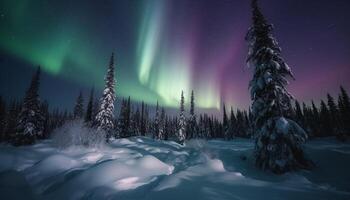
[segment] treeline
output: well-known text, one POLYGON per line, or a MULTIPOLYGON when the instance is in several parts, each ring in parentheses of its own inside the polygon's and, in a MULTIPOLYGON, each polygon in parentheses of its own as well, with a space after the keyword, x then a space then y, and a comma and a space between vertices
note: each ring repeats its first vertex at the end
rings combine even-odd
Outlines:
POLYGON ((335 136, 342 140, 350 134, 350 102, 349 97, 346 90, 342 87, 340 87, 340 92, 338 96, 337 101, 329 94, 327 94, 327 98, 325 100, 321 100, 319 106, 316 106, 314 102, 312 101, 310 106, 308 106, 304 103, 301 104, 297 101, 295 101, 295 108, 292 114, 292 118, 301 126, 306 130, 310 137, 316 137, 335 136))
MULTIPOLYGON (((27 144, 32 144, 35 140, 48 138, 53 130, 63 125, 65 122, 73 120, 83 120, 87 126, 96 127, 96 119, 102 118, 102 121, 107 123, 102 126, 108 126, 108 138, 122 138, 134 136, 147 136, 161 140, 174 140, 182 143, 186 140, 196 138, 210 139, 215 138, 219 138, 230 140, 236 137, 241 137, 248 138, 253 137, 252 114, 250 110, 239 110, 234 111, 232 108, 228 111, 224 104, 222 118, 207 114, 202 114, 196 115, 195 108, 195 95, 193 91, 191 95, 189 112, 185 110, 185 100, 182 92, 181 96, 180 111, 178 116, 173 116, 166 113, 165 109, 160 107, 158 103, 155 107, 154 115, 150 116, 150 106, 143 102, 139 104, 133 104, 130 98, 120 100, 121 104, 120 111, 116 118, 113 114, 106 115, 106 110, 111 110, 95 97, 94 89, 92 89, 87 99, 86 106, 84 96, 81 91, 77 97, 73 111, 54 109, 49 109, 49 103, 46 101, 41 102, 38 93, 40 82, 40 67, 33 76, 32 80, 23 100, 13 100, 7 103, 0 95, 0 142, 9 142, 16 145, 27 144), (113 121, 105 120, 106 116, 113 121)), ((349 97, 346 90, 340 86, 340 92, 336 101, 329 93, 326 100, 321 100, 320 105, 316 106, 314 102, 309 105, 296 101, 288 117, 296 121, 307 132, 310 137, 316 137, 335 136, 343 140, 350 132, 350 104, 349 97)), ((105 98, 110 99, 107 94, 111 90, 107 90, 105 98)), ((107 104, 114 106, 113 101, 107 104)))
MULTIPOLYGON (((308 105, 303 102, 296 101, 290 117, 306 130, 310 137, 316 137, 335 136, 340 139, 344 139, 350 131, 350 101, 346 90, 341 86, 337 100, 327 93, 327 100, 322 100, 317 107, 313 101, 308 105)), ((165 109, 157 105, 153 116, 150 116, 150 106, 143 102, 140 104, 132 104, 130 97, 126 99, 121 99, 121 106, 119 114, 114 121, 115 126, 112 136, 116 138, 122 138, 134 136, 148 136, 156 139, 167 140, 177 138, 177 132, 180 128, 178 116, 167 115, 165 109)), ((194 109, 194 93, 192 93, 191 104, 190 110, 185 125, 185 135, 186 139, 200 138, 204 139, 219 138, 230 140, 236 137, 251 138, 253 133, 252 126, 252 116, 250 111, 236 109, 236 112, 231 108, 228 112, 224 104, 223 109, 223 115, 221 119, 209 114, 199 114, 197 118, 194 109)), ((48 138, 51 132, 68 121, 80 119, 91 125, 99 109, 99 100, 94 97, 94 91, 92 88, 85 106, 84 104, 85 100, 81 91, 79 94, 72 112, 65 110, 62 111, 57 108, 49 112, 49 104, 45 101, 40 104, 40 112, 44 119, 42 129, 42 134, 38 139, 48 138)), ((23 102, 17 100, 13 100, 7 103, 0 97, 0 137, 1 141, 15 142, 16 134, 23 102)))

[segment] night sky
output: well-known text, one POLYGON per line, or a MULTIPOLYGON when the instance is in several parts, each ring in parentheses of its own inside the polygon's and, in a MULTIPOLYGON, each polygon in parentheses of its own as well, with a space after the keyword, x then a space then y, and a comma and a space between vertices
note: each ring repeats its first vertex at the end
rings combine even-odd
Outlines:
MULTIPOLYGON (((100 92, 103 88, 103 80, 112 50, 116 55, 116 91, 118 98, 130 96, 135 101, 143 100, 153 106, 158 99, 161 105, 171 108, 178 108, 181 91, 183 89, 187 100, 191 90, 195 91, 196 103, 199 108, 219 109, 222 102, 234 108, 247 108, 250 104, 248 84, 253 72, 246 67, 247 46, 244 37, 251 23, 250 0, 214 0, 210 1, 198 0, 83 0, 79 1, 61 0, 0 0, 0 95, 8 99, 15 98, 22 98, 36 67, 40 64, 44 72, 40 93, 42 99, 47 99, 52 107, 71 108, 80 89, 87 95, 90 88, 94 86, 100 92)), ((275 27, 274 33, 282 49, 282 54, 294 73, 296 80, 290 82, 289 89, 297 99, 308 102, 312 99, 317 101, 325 96, 327 91, 336 96, 340 85, 350 89, 350 0, 261 0, 260 5, 265 16, 275 27)))

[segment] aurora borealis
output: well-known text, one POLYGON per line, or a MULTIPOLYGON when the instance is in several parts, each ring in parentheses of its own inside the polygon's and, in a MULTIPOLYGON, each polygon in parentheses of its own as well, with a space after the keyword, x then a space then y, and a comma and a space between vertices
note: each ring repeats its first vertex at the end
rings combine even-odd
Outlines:
MULTIPOLYGON (((52 87, 60 88, 60 92, 65 98, 51 98, 56 105, 71 105, 80 88, 86 90, 94 86, 98 89, 102 89, 104 76, 109 57, 113 50, 116 54, 116 75, 117 79, 116 90, 118 98, 130 96, 135 101, 144 101, 153 106, 158 99, 161 105, 168 107, 177 107, 182 89, 188 98, 191 90, 195 90, 196 104, 199 108, 220 108, 223 102, 235 108, 247 108, 250 104, 248 85, 252 72, 246 68, 245 59, 247 52, 244 36, 251 22, 249 4, 247 0, 202 0, 143 0, 61 1, 1 0, 0 5, 0 14, 1 90, 1 94, 10 93, 8 99, 22 95, 24 91, 11 91, 17 86, 26 87, 30 74, 20 74, 20 83, 12 81, 14 74, 25 66, 33 72, 37 65, 41 65, 45 73, 52 78, 46 80, 51 87, 43 87, 44 98, 49 98, 52 87)), ((350 3, 346 0, 331 2, 327 0, 314 1, 276 0, 261 0, 262 9, 270 21, 276 26, 275 34, 282 47, 283 56, 292 68, 296 77, 296 81, 291 81, 290 88, 295 97, 304 101, 316 100, 325 96, 327 92, 336 93, 340 85, 350 88, 350 38, 349 13, 350 3)))

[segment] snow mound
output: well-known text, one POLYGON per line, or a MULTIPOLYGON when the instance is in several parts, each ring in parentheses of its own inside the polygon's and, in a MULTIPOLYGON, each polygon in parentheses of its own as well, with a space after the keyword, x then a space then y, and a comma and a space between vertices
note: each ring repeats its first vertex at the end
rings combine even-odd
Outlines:
POLYGON ((4 199, 51 199, 55 200, 64 199, 72 200, 79 199, 126 199, 174 200, 183 199, 236 199, 251 200, 264 198, 269 199, 279 199, 282 195, 284 199, 350 199, 350 175, 347 171, 350 167, 350 143, 340 143, 332 138, 328 138, 311 141, 306 144, 306 152, 316 163, 317 167, 312 171, 301 171, 278 176, 255 168, 253 156, 254 142, 248 139, 236 139, 232 141, 213 140, 209 141, 199 140, 187 141, 185 146, 169 141, 158 141, 145 137, 135 137, 124 139, 117 139, 108 144, 97 146, 81 145, 57 146, 57 140, 46 140, 32 146, 16 147, 0 145, 0 193, 4 199))
POLYGON ((117 160, 106 162, 94 166, 78 175, 69 181, 61 188, 50 196, 51 199, 79 199, 81 198, 92 189, 103 186, 111 187, 117 190, 125 190, 134 189, 138 187, 149 183, 155 180, 156 177, 162 175, 167 175, 171 174, 173 170, 173 166, 170 166, 162 162, 153 156, 148 155, 137 159, 124 162, 117 160), (75 189, 79 187, 79 191, 75 189))
POLYGON ((26 176, 29 179, 33 181, 31 182, 37 183, 46 178, 51 177, 60 173, 68 170, 74 167, 78 167, 79 166, 79 162, 73 159, 63 155, 53 155, 46 158, 41 161, 33 166, 25 170, 26 176))

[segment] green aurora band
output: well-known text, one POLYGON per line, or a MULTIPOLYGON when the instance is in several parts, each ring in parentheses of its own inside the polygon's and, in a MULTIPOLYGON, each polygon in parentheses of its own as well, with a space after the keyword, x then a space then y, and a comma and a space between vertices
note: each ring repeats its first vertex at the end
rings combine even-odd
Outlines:
POLYGON ((105 41, 90 41, 95 35, 91 35, 88 28, 83 26, 80 21, 86 14, 80 13, 79 17, 72 17, 60 16, 61 13, 43 9, 41 4, 46 2, 34 2, 27 0, 20 0, 15 2, 11 0, 5 0, 0 5, 4 10, 3 23, 1 27, 0 48, 6 52, 19 58, 35 67, 39 64, 44 71, 52 75, 59 76, 86 86, 93 86, 103 89, 103 78, 110 53, 109 49, 116 49, 116 55, 117 96, 122 97, 130 97, 136 101, 143 101, 154 106, 158 100, 161 105, 168 107, 178 107, 181 91, 184 91, 188 100, 192 89, 196 92, 196 106, 203 108, 220 108, 220 97, 206 80, 201 87, 194 87, 191 70, 193 64, 191 48, 187 48, 184 44, 192 42, 185 39, 180 43, 176 44, 166 37, 166 27, 165 23, 166 13, 166 1, 150 1, 141 5, 142 14, 139 20, 140 24, 139 34, 135 41, 135 55, 126 55, 117 43, 108 44, 110 48, 105 48, 105 41))

